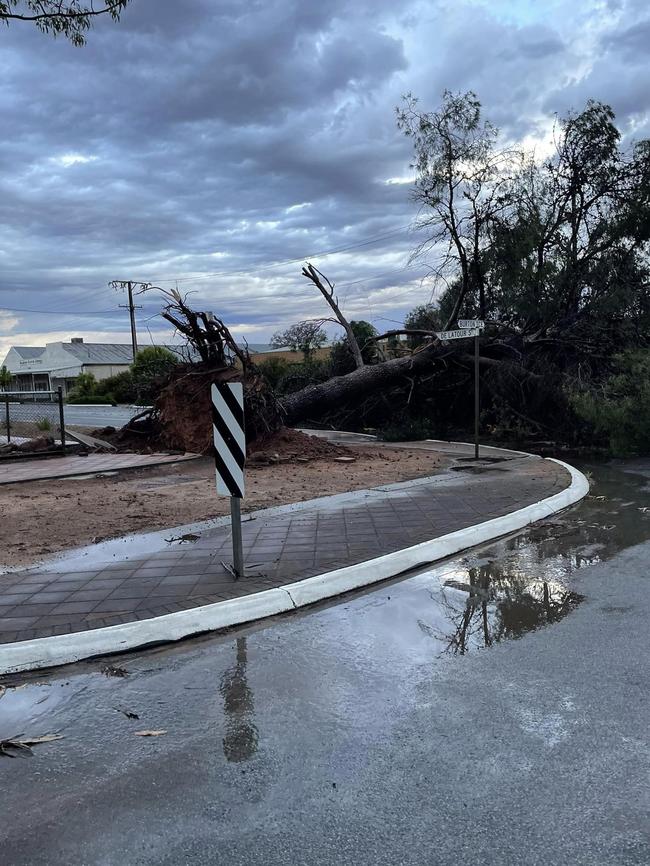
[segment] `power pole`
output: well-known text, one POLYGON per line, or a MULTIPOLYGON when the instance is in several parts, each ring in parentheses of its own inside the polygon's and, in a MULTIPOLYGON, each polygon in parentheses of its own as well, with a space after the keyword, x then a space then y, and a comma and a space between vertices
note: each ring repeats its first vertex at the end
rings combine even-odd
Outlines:
POLYGON ((114 280, 109 285, 115 289, 127 290, 128 296, 128 305, 119 305, 120 308, 129 309, 133 358, 134 362, 138 351, 135 315, 135 309, 140 309, 141 307, 134 305, 133 298, 134 288, 138 289, 135 293, 139 294, 145 291, 150 287, 150 283, 145 283, 127 280, 114 280))

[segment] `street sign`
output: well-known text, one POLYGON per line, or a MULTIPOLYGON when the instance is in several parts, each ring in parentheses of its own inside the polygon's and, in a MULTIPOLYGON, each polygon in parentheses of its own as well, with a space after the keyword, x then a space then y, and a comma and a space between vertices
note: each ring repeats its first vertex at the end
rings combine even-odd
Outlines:
POLYGON ((242 383, 216 383, 211 386, 214 452, 216 471, 217 494, 239 498, 244 497, 244 470, 246 449, 244 428, 243 387, 242 383))
POLYGON ((471 319, 472 320, 458 319, 458 328, 463 329, 480 329, 484 328, 485 324, 483 320, 479 320, 471 319))
POLYGON ((213 383, 211 389, 213 435, 217 494, 230 496, 233 557, 233 567, 223 563, 236 579, 244 576, 244 568, 241 517, 241 500, 245 494, 244 471, 246 455, 246 448, 244 424, 243 383, 213 383))
POLYGON ((444 341, 472 337, 476 337, 480 335, 480 328, 467 328, 465 329, 459 329, 446 331, 436 332, 436 335, 439 339, 444 341))
POLYGON ((474 338, 474 434, 475 460, 480 458, 479 441, 480 405, 479 389, 480 385, 479 364, 479 338, 485 323, 481 320, 473 320, 458 319, 458 329, 440 332, 436 332, 436 336, 442 341, 446 341, 467 338, 474 338))

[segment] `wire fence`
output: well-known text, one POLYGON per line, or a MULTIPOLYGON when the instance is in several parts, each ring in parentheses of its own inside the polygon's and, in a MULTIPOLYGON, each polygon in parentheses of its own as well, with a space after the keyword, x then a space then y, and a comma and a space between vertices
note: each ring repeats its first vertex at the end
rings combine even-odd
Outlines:
POLYGON ((0 458, 21 456, 26 457, 60 453, 64 453, 66 448, 63 395, 60 388, 56 391, 18 392, 0 392, 0 458))

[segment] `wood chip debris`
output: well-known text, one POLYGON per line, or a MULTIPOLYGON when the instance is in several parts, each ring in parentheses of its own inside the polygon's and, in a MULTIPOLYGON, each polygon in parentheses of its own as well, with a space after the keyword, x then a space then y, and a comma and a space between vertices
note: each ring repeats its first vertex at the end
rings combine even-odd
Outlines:
POLYGON ((157 737, 163 735, 167 733, 167 731, 162 729, 158 730, 143 730, 134 732, 136 736, 145 737, 157 737))

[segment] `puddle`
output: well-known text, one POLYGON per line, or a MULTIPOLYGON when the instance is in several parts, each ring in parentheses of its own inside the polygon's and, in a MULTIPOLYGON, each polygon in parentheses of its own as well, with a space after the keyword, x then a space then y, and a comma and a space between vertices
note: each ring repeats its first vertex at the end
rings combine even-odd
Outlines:
POLYGON ((448 626, 437 638, 446 644, 443 651, 463 655, 472 649, 489 647, 503 640, 517 638, 540 627, 557 622, 566 616, 582 600, 581 596, 556 580, 532 580, 520 574, 504 572, 502 564, 489 563, 458 570, 453 576, 446 576, 440 588, 431 592, 432 600, 442 609, 448 626))
POLYGON ((18 685, 6 685, 6 690, 0 698, 0 738, 12 737, 28 729, 31 724, 37 722, 43 717, 50 717, 59 709, 63 707, 73 698, 83 693, 93 678, 88 675, 77 675, 72 678, 53 678, 47 677, 47 681, 26 682, 18 685))
POLYGON ((583 598, 571 588, 571 577, 579 569, 605 561, 624 549, 650 539, 650 514, 647 481, 650 471, 649 461, 613 461, 607 464, 579 467, 591 477, 591 495, 577 506, 512 538, 502 541, 429 572, 431 600, 439 610, 429 634, 440 642, 444 653, 464 654, 473 649, 489 647, 503 640, 517 638, 538 628, 557 622, 569 614, 583 598))

